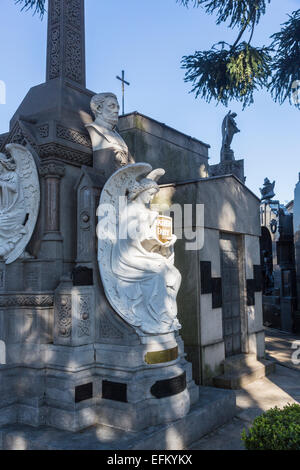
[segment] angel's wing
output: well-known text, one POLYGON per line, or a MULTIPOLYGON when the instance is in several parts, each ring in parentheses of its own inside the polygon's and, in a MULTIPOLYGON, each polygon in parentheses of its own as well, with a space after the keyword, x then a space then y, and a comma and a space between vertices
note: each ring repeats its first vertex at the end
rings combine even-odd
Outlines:
POLYGON ((40 201, 40 190, 38 173, 34 159, 30 151, 24 146, 17 144, 6 144, 6 149, 14 159, 17 165, 17 172, 21 182, 27 216, 25 226, 26 232, 16 245, 14 249, 10 254, 5 263, 9 264, 13 262, 20 256, 21 256, 32 236, 33 231, 35 227, 39 211, 40 201))
POLYGON ((113 308, 127 321, 132 324, 132 320, 130 312, 124 311, 124 307, 116 292, 117 284, 117 280, 111 270, 111 259, 112 249, 119 236, 119 212, 123 208, 119 206, 127 200, 128 189, 135 184, 137 180, 150 173, 152 169, 151 165, 144 163, 135 163, 137 164, 128 165, 118 170, 108 179, 101 193, 99 206, 97 211, 98 219, 97 235, 98 237, 98 258, 99 268, 106 296, 113 308))

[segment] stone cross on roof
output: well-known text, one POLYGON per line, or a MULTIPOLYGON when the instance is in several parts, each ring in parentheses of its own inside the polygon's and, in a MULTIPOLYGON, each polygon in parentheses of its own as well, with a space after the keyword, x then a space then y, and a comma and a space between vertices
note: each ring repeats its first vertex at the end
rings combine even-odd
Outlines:
POLYGON ((47 66, 46 81, 61 78, 85 88, 86 84, 85 61, 85 32, 84 9, 84 0, 49 0, 48 7, 48 28, 47 51, 47 66))

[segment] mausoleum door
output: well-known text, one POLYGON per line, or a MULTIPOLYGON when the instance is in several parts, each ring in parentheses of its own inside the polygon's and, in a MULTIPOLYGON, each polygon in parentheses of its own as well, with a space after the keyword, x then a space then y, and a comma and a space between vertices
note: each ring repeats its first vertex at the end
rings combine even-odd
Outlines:
POLYGON ((220 237, 221 271, 222 278, 223 316, 223 334, 225 345, 225 355, 226 357, 241 353, 241 331, 240 298, 239 263, 238 236, 230 234, 222 233, 220 237))

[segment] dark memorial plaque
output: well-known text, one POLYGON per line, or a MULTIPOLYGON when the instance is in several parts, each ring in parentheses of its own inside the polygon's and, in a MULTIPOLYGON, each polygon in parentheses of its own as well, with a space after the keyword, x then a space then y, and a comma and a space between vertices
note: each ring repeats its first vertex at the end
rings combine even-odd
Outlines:
POLYGON ((262 272, 261 265, 253 265, 254 278, 255 282, 255 292, 261 292, 262 290, 262 272))
POLYGON ((186 389, 186 371, 184 373, 176 377, 169 379, 157 381, 151 388, 151 394, 158 399, 167 397, 172 396, 178 394, 182 392, 186 389))
POLYGON ((223 307, 222 306, 222 279, 220 278, 212 278, 212 308, 214 309, 223 307))
POLYGON ((103 380, 102 383, 102 398, 117 401, 123 402, 127 402, 127 384, 103 380))
POLYGON ((76 286, 86 286, 93 285, 93 270, 89 268, 82 266, 78 266, 78 267, 74 269, 72 273, 73 285, 76 286))
POLYGON ((247 306, 254 306, 255 304, 255 279, 249 279, 245 282, 247 282, 247 306))
POLYGON ((202 261, 200 262, 201 282, 201 294, 207 294, 212 293, 212 289, 211 268, 211 262, 206 261, 202 261))
POLYGON ((93 397, 93 382, 89 383, 78 386, 75 387, 75 403, 78 403, 85 400, 90 399, 93 397))

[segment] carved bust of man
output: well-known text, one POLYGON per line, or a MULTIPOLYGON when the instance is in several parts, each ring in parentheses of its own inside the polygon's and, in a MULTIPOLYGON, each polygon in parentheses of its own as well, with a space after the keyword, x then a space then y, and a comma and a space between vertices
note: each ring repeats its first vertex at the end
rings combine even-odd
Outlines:
POLYGON ((89 132, 91 138, 94 154, 97 161, 96 152, 106 150, 112 152, 115 158, 116 168, 130 163, 130 159, 127 145, 116 129, 118 121, 120 107, 116 96, 112 93, 101 93, 94 96, 91 101, 91 109, 95 117, 95 121, 85 126, 89 132))

